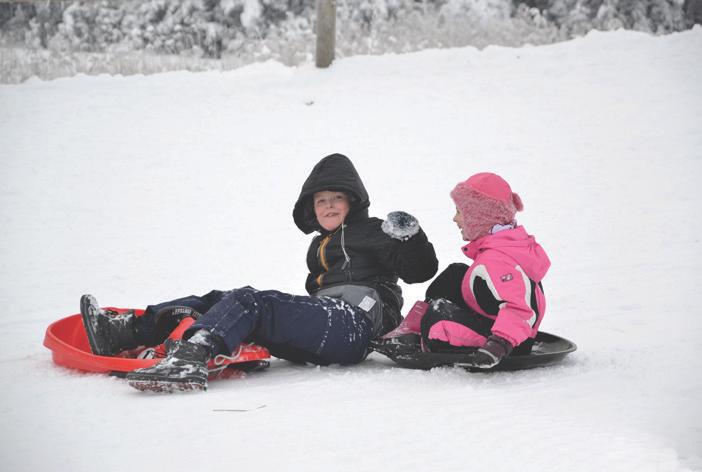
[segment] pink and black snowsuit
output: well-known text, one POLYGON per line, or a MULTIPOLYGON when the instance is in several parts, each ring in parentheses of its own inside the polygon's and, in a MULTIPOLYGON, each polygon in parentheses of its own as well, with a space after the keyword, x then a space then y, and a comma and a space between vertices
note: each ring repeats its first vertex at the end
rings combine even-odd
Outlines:
POLYGON ((427 297, 435 300, 422 323, 425 336, 431 342, 453 346, 481 347, 489 335, 494 334, 508 340, 514 347, 535 336, 545 312, 546 303, 541 282, 551 264, 544 250, 521 225, 482 237, 461 248, 465 255, 474 261, 460 281, 460 301, 453 288, 459 281, 462 264, 454 264, 438 277, 427 292, 427 297), (432 294, 448 292, 455 292, 454 296, 443 296, 457 305, 468 310, 448 310, 452 313, 446 317, 447 310, 442 309, 443 298, 437 300, 432 294))

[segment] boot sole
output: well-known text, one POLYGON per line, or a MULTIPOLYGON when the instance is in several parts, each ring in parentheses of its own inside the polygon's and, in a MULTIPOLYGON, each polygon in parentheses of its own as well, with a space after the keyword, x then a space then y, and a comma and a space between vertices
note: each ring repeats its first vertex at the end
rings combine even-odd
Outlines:
POLYGON ((133 379, 135 380, 128 380, 128 384, 132 387, 143 392, 164 393, 171 393, 193 391, 207 391, 207 385, 196 381, 180 381, 176 382, 172 381, 142 380, 133 379))
POLYGON ((80 302, 80 308, 84 327, 88 340, 92 353, 94 354, 104 356, 102 355, 106 355, 100 351, 97 347, 95 341, 95 336, 96 336, 93 325, 90 321, 91 317, 89 310, 91 305, 90 305, 88 297, 82 296, 80 302))

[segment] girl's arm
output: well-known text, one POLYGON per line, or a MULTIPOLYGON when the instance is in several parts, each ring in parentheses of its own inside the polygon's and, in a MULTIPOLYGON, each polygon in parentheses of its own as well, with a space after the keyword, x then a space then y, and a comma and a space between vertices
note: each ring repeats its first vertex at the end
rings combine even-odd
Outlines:
POLYGON ((480 295, 475 292, 475 279, 480 278, 484 280, 488 289, 499 305, 499 310, 494 324, 492 328, 492 333, 505 339, 514 347, 518 345, 531 336, 539 315, 531 305, 533 283, 519 266, 502 260, 485 260, 473 265, 469 283, 479 305, 482 303, 476 298, 480 295))

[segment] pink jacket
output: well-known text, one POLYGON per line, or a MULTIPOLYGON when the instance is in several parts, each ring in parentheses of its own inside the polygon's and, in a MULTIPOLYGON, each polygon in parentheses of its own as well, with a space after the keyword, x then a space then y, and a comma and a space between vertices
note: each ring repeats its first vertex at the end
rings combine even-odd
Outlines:
POLYGON ((528 338, 535 336, 546 309, 546 302, 540 283, 550 266, 550 261, 544 250, 521 225, 513 229, 504 230, 475 240, 462 248, 466 256, 474 260, 462 282, 462 295, 468 306, 480 314, 496 320, 492 328, 492 333, 508 340, 513 346, 517 346, 528 338))

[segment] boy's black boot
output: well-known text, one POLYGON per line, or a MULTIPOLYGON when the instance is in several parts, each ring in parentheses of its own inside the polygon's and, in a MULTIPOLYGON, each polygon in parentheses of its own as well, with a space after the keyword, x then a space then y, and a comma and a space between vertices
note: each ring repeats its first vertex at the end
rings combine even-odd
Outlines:
POLYGON ((104 310, 100 308, 94 296, 85 294, 81 297, 80 304, 82 319, 91 349, 94 354, 105 356, 112 356, 124 350, 133 349, 139 345, 136 340, 134 326, 136 318, 134 312, 120 313, 104 310))
POLYGON ((171 393, 176 391, 207 390, 208 375, 207 362, 210 357, 210 352, 205 346, 185 341, 174 341, 168 340, 166 344, 168 351, 167 357, 154 366, 135 370, 127 374, 126 378, 130 386, 142 391, 171 393))

